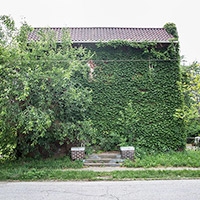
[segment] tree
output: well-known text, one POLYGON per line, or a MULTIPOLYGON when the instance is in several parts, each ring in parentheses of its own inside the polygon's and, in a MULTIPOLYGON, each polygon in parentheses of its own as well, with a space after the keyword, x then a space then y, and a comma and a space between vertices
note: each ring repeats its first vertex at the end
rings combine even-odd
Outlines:
POLYGON ((3 15, 4 16, 0 16, 0 23, 1 21, 0 26, 0 43, 5 45, 6 44, 7 44, 12 41, 12 37, 13 39, 14 37, 13 33, 14 34, 16 29, 15 28, 15 24, 13 20, 9 16, 3 15))
POLYGON ((178 39, 178 34, 176 26, 174 23, 169 23, 171 22, 167 23, 164 25, 164 27, 168 33, 172 35, 172 37, 173 35, 175 39, 178 39))
POLYGON ((182 110, 177 110, 177 116, 178 116, 185 119, 186 125, 186 130, 188 137, 192 137, 196 136, 200 134, 200 66, 197 62, 193 62, 192 65, 188 66, 181 66, 182 75, 182 79, 181 86, 184 96, 185 100, 185 104, 182 110))
MULTIPOLYGON (((87 112, 90 106, 91 100, 91 90, 81 84, 88 79, 88 67, 86 63, 91 57, 91 53, 82 48, 73 48, 71 41, 67 33, 67 30, 63 30, 63 35, 62 42, 58 45, 56 42, 54 33, 49 30, 40 33, 40 41, 28 42, 27 38, 28 33, 31 29, 25 22, 17 32, 13 27, 5 26, 5 21, 1 20, 1 27, 6 27, 10 31, 1 30, 5 39, 7 32, 12 33, 12 39, 10 43, 5 42, 0 44, 0 74, 1 78, 0 95, 0 154, 6 155, 15 154, 16 156, 41 155, 50 156, 58 144, 60 145, 66 142, 71 143, 80 143, 88 140, 89 136, 92 132, 91 122, 87 117, 87 112)), ((9 17, 12 25, 14 23, 9 17)))

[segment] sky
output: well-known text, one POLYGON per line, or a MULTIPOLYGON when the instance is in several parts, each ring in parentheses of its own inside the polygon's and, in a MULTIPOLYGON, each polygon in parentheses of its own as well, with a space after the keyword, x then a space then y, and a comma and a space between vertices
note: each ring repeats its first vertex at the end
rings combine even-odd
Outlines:
POLYGON ((33 27, 121 27, 154 28, 162 28, 166 23, 171 22, 176 24, 178 30, 180 46, 180 55, 184 57, 184 62, 181 63, 188 65, 195 61, 200 62, 200 27, 199 23, 200 17, 199 0, 0 0, 0 15, 10 15, 15 21, 17 26, 20 26, 21 22, 25 21, 33 27))

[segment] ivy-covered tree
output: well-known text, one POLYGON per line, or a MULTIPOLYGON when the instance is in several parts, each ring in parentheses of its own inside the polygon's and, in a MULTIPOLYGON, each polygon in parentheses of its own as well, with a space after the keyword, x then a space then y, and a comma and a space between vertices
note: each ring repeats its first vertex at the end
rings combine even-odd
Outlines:
POLYGON ((88 75, 88 68, 85 61, 91 58, 91 54, 83 48, 73 48, 70 39, 66 33, 67 31, 63 29, 63 38, 60 44, 56 44, 55 35, 51 32, 47 30, 48 34, 41 32, 39 41, 28 42, 27 37, 31 29, 25 22, 17 32, 14 26, 14 21, 10 18, 5 16, 1 16, 0 24, 1 30, 1 37, 5 39, 10 38, 9 42, 6 40, 0 43, 0 75, 1 79, 0 92, 0 153, 4 156, 15 155, 18 157, 32 155, 41 155, 50 156, 53 151, 56 150, 56 145, 61 145, 64 143, 80 143, 88 140, 88 135, 92 133, 91 122, 86 115, 91 102, 91 90, 83 86, 82 82, 87 81, 88 75))

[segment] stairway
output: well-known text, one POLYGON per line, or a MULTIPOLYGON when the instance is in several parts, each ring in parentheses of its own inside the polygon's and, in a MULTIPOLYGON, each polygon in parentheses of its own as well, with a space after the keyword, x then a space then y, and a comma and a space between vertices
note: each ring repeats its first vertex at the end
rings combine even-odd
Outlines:
POLYGON ((95 167, 116 167, 121 165, 121 162, 122 164, 124 160, 120 158, 122 157, 121 156, 119 152, 103 152, 105 153, 95 154, 89 155, 84 161, 84 166, 95 167))

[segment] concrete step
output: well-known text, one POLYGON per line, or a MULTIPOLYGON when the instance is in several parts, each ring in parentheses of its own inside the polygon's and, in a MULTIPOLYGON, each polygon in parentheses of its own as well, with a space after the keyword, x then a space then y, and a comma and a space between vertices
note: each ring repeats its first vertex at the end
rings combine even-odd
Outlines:
POLYGON ((85 163, 121 163, 125 160, 122 159, 110 158, 101 158, 95 159, 89 158, 85 160, 85 163))
POLYGON ((119 163, 84 163, 84 166, 93 167, 118 167, 122 165, 119 163))
POLYGON ((100 166, 112 166, 112 167, 116 166, 120 166, 123 161, 125 160, 121 159, 121 156, 119 152, 104 152, 106 153, 95 154, 89 155, 84 161, 84 165, 87 166, 95 166, 93 167, 100 166))
MULTIPOLYGON (((96 154, 97 156, 101 158, 112 158, 110 159, 114 158, 112 159, 117 158, 115 159, 120 158, 121 158, 121 157, 120 153, 103 153, 99 154, 96 154)), ((94 155, 95 155, 95 154, 94 154, 94 155)))
POLYGON ((118 152, 103 152, 105 153, 94 154, 87 156, 90 158, 121 158, 121 154, 118 152))

